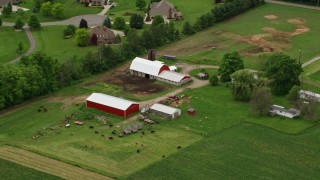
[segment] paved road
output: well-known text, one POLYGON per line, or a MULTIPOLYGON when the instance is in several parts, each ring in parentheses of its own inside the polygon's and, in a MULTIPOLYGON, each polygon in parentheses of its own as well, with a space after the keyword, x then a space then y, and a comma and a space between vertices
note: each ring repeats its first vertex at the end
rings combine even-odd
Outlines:
POLYGON ((111 5, 104 5, 104 9, 99 13, 96 15, 104 16, 108 11, 111 7, 111 5))
POLYGON ((61 21, 49 22, 44 22, 40 24, 43 26, 60 25, 66 25, 71 24, 77 26, 79 25, 81 19, 85 19, 88 23, 88 26, 99 26, 103 25, 103 21, 105 18, 105 16, 90 14, 86 15, 84 15, 76 16, 66 20, 61 21))
POLYGON ((265 2, 274 4, 278 4, 283 5, 295 7, 303 8, 315 10, 320 10, 320 7, 312 6, 305 5, 293 3, 280 1, 274 0, 265 0, 265 2))
POLYGON ((13 64, 19 61, 21 60, 19 59, 23 56, 26 56, 31 54, 35 49, 36 48, 36 44, 33 34, 31 32, 29 27, 27 25, 25 28, 24 26, 24 31, 25 31, 30 43, 30 47, 27 52, 20 56, 9 62, 7 63, 9 64, 13 64))

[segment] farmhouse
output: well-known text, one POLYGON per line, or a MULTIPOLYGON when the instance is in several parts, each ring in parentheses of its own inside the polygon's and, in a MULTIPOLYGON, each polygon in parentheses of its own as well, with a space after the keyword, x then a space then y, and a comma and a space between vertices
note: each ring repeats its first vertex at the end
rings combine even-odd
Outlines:
POLYGON ((16 4, 20 2, 20 0, 0 0, 0 7, 2 7, 8 3, 10 2, 12 4, 16 4))
POLYGON ((314 101, 320 102, 320 94, 315 93, 310 91, 300 90, 299 93, 299 97, 303 99, 312 100, 316 100, 314 101))
POLYGON ((139 104, 134 102, 130 101, 120 98, 100 93, 92 93, 86 100, 86 106, 89 108, 95 108, 106 112, 112 114, 124 117, 126 117, 134 113, 139 111, 139 104))
POLYGON ((181 85, 190 81, 191 80, 190 76, 182 74, 172 71, 164 71, 158 75, 157 80, 165 82, 176 85, 181 85))
POLYGON ((284 107, 276 105, 273 105, 269 107, 269 111, 271 115, 278 115, 290 118, 294 118, 300 116, 301 112, 300 110, 294 108, 286 109, 284 107))
POLYGON ((110 44, 115 43, 116 41, 114 32, 108 28, 104 26, 98 26, 100 27, 95 27, 90 30, 91 38, 93 34, 97 36, 97 45, 110 44))
POLYGON ((164 19, 170 19, 181 20, 182 18, 182 13, 176 10, 173 4, 170 3, 166 0, 162 0, 159 2, 153 2, 150 6, 149 16, 152 18, 155 16, 159 15, 163 16, 164 19))
POLYGON ((172 119, 174 119, 180 116, 181 114, 181 110, 179 109, 174 108, 164 105, 160 104, 156 103, 158 104, 155 104, 150 108, 151 112, 152 112, 159 115, 172 119))
POLYGON ((162 72, 166 70, 170 71, 169 67, 161 62, 157 61, 152 61, 137 57, 132 61, 130 68, 130 73, 134 75, 150 79, 157 79, 158 75, 162 72))

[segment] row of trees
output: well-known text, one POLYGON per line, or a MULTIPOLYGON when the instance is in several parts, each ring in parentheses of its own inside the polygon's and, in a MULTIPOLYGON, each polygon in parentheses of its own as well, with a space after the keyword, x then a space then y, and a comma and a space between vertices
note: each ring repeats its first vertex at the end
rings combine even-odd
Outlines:
POLYGON ((63 4, 59 3, 53 3, 53 4, 49 1, 41 4, 40 12, 45 16, 52 16, 56 18, 62 18, 64 15, 64 8, 63 4))
POLYGON ((265 3, 264 0, 226 0, 224 4, 220 6, 217 6, 208 13, 199 17, 194 24, 192 24, 188 21, 184 23, 182 33, 185 35, 190 35, 195 33, 222 21, 229 19, 246 11, 252 8, 254 8, 261 5, 265 3))

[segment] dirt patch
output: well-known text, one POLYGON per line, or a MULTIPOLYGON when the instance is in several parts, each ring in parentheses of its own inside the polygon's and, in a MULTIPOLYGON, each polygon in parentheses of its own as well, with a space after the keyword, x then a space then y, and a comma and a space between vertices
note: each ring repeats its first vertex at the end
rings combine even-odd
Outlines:
POLYGON ((289 19, 288 22, 294 24, 304 24, 305 22, 305 20, 301 18, 296 18, 292 19, 289 19))
POLYGON ((296 30, 289 35, 292 36, 293 36, 305 33, 311 30, 309 28, 305 26, 305 20, 301 18, 295 18, 293 19, 289 19, 288 22, 292 24, 295 24, 296 26, 296 30))
POLYGON ((265 15, 267 16, 263 16, 268 19, 273 20, 279 18, 275 15, 265 15))
POLYGON ((171 87, 169 86, 171 85, 163 84, 156 84, 155 81, 157 80, 151 80, 149 79, 136 76, 132 76, 129 71, 130 63, 124 65, 109 72, 99 75, 98 77, 91 81, 81 85, 85 87, 93 85, 100 82, 104 82, 110 84, 122 87, 124 91, 140 97, 148 96, 149 95, 162 92, 171 87))

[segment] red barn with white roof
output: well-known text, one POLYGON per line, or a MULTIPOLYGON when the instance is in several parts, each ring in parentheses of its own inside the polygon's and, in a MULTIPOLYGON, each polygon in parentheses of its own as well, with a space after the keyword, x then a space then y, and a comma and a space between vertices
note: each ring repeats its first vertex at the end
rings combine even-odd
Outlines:
POLYGON ((86 106, 89 108, 95 108, 106 112, 112 114, 124 117, 126 117, 134 113, 139 111, 139 104, 135 102, 130 101, 120 98, 100 93, 92 93, 86 100, 86 106))

